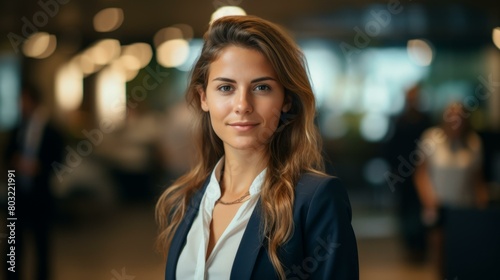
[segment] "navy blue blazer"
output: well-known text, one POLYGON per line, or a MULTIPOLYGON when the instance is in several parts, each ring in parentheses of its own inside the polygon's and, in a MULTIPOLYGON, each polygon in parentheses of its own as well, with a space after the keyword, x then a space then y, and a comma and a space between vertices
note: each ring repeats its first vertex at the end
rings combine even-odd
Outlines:
MULTIPOLYGON (((294 230, 291 239, 281 247, 279 253, 280 259, 285 268, 287 279, 359 279, 358 257, 356 240, 351 224, 351 209, 349 200, 346 192, 338 178, 321 176, 309 173, 301 176, 296 186, 293 210, 294 230)), ((278 279, 278 276, 269 258, 266 245, 262 233, 259 229, 261 220, 260 200, 259 200, 245 230, 234 260, 231 272, 231 279, 244 280, 256 279, 261 280, 278 279)), ((166 280, 175 279, 177 263, 181 252, 186 242, 186 237, 197 214, 204 193, 209 181, 209 177, 201 189, 194 195, 183 219, 174 236, 168 254, 165 275, 166 280)))

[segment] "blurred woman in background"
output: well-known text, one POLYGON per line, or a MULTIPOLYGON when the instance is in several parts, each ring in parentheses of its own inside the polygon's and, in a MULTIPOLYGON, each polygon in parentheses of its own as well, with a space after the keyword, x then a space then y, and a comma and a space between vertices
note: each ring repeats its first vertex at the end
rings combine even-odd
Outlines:
POLYGON ((446 220, 447 213, 450 209, 463 208, 485 207, 488 201, 487 189, 482 176, 482 144, 479 135, 472 130, 467 120, 470 115, 461 103, 451 103, 444 112, 442 125, 430 128, 423 133, 421 143, 429 143, 431 150, 427 152, 422 164, 417 167, 414 178, 423 207, 422 218, 425 224, 435 229, 432 242, 437 251, 439 269, 443 275, 443 238, 442 227, 446 220))

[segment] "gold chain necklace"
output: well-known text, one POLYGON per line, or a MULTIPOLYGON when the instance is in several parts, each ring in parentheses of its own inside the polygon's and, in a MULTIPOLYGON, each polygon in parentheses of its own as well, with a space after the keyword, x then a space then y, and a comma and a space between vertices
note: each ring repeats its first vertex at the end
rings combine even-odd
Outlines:
MULTIPOLYGON (((218 203, 225 205, 231 205, 240 203, 244 202, 245 198, 246 198, 251 195, 250 194, 248 190, 244 195, 237 199, 233 201, 229 202, 226 202, 222 201, 220 198, 216 201, 216 205, 218 203)), ((224 169, 225 165, 223 165, 221 171, 219 183, 220 187, 222 184, 224 172, 224 169)))
POLYGON ((215 202, 218 203, 225 205, 230 205, 237 204, 243 202, 246 197, 250 196, 250 193, 247 191, 243 196, 233 201, 229 202, 226 202, 222 201, 220 198, 215 202))

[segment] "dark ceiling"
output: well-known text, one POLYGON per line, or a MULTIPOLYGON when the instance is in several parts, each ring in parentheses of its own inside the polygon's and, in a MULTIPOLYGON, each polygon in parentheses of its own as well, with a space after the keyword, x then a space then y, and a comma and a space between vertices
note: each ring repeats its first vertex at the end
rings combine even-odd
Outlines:
POLYGON ((500 26, 500 1, 488 0, 475 0, 443 1, 439 1, 395 0, 378 1, 358 0, 353 1, 341 0, 334 1, 318 0, 286 0, 275 1, 253 0, 147 0, 143 1, 123 0, 52 0, 26 1, 0 0, 0 22, 3 46, 7 42, 7 33, 21 34, 26 20, 33 22, 33 16, 45 9, 38 3, 52 3, 52 7, 57 6, 57 13, 48 16, 47 24, 41 26, 39 30, 56 34, 60 38, 77 42, 80 49, 98 39, 108 37, 120 39, 124 43, 139 41, 151 42, 155 32, 164 27, 180 23, 186 23, 193 27, 195 36, 200 37, 206 29, 212 13, 218 7, 225 4, 236 4, 245 9, 247 13, 259 16, 276 22, 285 26, 297 37, 320 37, 351 41, 358 26, 362 31, 366 24, 373 19, 373 13, 389 9, 387 5, 399 5, 401 12, 391 15, 391 21, 374 37, 383 44, 397 44, 413 37, 425 37, 440 45, 463 46, 477 46, 491 41, 491 32, 493 27, 500 26), (108 33, 99 33, 93 30, 92 20, 94 15, 102 9, 109 7, 121 7, 124 12, 124 23, 119 29, 108 33))

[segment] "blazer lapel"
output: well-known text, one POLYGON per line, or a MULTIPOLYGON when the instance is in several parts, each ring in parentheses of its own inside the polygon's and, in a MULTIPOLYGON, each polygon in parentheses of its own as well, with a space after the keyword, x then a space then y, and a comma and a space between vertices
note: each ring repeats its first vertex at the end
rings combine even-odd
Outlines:
POLYGON ((177 263, 181 252, 185 244, 188 233, 196 216, 197 216, 200 204, 204 193, 207 187, 211 177, 208 177, 204 184, 202 188, 196 192, 191 201, 186 212, 185 216, 182 221, 179 225, 175 234, 173 238, 168 252, 166 268, 165 275, 165 279, 175 279, 177 263))
POLYGON ((250 279, 252 274, 253 268, 263 243, 263 237, 260 231, 261 211, 260 212, 261 203, 259 199, 251 216, 244 233, 235 257, 232 268, 230 279, 245 280, 250 279))

